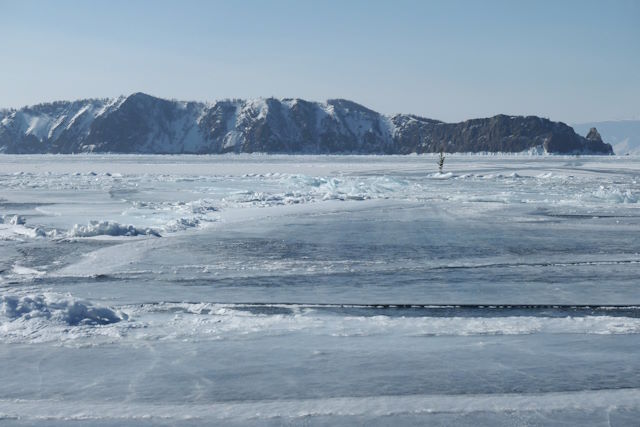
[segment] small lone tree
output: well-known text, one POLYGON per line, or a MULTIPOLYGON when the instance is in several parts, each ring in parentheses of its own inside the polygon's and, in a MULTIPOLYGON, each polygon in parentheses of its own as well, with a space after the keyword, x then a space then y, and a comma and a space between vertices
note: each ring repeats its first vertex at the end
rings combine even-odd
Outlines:
POLYGON ((439 157, 438 161, 439 173, 442 174, 443 172, 443 168, 445 159, 444 150, 445 149, 441 148, 439 157))

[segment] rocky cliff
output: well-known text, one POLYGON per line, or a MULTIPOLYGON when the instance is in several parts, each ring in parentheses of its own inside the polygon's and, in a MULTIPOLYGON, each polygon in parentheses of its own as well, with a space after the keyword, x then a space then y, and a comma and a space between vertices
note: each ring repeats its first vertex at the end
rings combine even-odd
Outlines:
POLYGON ((640 155, 640 120, 621 120, 617 121, 606 121, 589 123, 575 124, 571 125, 580 135, 585 135, 595 126, 602 138, 612 145, 614 150, 617 155, 633 154, 640 155))
POLYGON ((222 153, 231 152, 400 154, 436 152, 442 149, 448 152, 520 152, 528 150, 542 150, 551 153, 613 154, 611 146, 603 142, 596 130, 585 138, 577 134, 566 124, 532 116, 527 117, 499 115, 491 118, 475 119, 459 123, 450 123, 404 114, 387 117, 353 102, 340 99, 319 103, 295 99, 224 100, 211 104, 166 100, 139 93, 127 97, 48 103, 15 110, 0 110, 0 153, 68 153, 91 152, 140 153, 222 153))

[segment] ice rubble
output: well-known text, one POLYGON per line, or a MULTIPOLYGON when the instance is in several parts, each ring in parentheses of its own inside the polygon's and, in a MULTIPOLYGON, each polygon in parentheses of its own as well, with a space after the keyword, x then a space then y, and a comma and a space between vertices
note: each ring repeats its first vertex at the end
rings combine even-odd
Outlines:
POLYGON ((632 191, 631 189, 622 189, 611 186, 601 186, 597 189, 587 196, 587 198, 598 199, 607 202, 618 204, 631 204, 640 203, 640 193, 632 191))
POLYGON ((19 215, 5 215, 0 217, 0 240, 19 240, 23 238, 30 238, 45 237, 46 233, 42 228, 38 227, 33 228, 27 227, 25 218, 19 215))
POLYGON ((127 236, 150 235, 160 237, 160 234, 155 230, 151 228, 138 228, 132 225, 123 225, 117 222, 109 221, 91 221, 86 226, 75 224, 68 234, 71 237, 83 237, 108 236, 127 236))
MULTIPOLYGON (((249 207, 268 207, 329 201, 359 201, 377 199, 410 200, 451 200, 459 202, 537 203, 541 201, 556 205, 599 206, 605 204, 637 205, 640 201, 637 181, 617 180, 598 182, 579 174, 569 175, 547 170, 537 174, 527 169, 516 172, 511 168, 501 172, 493 170, 459 173, 443 173, 409 174, 402 176, 341 173, 336 175, 275 172, 220 176, 169 174, 127 174, 95 172, 57 174, 37 173, 0 175, 0 181, 12 190, 39 189, 72 190, 112 189, 118 195, 112 209, 122 209, 119 204, 125 203, 125 209, 101 217, 81 217, 64 225, 63 230, 27 225, 24 217, 19 215, 6 215, 0 219, 0 240, 20 240, 45 237, 61 237, 80 238, 104 236, 120 237, 141 236, 156 236, 204 227, 219 220, 219 210, 249 207), (158 181, 176 184, 175 188, 197 196, 193 200, 136 200, 137 195, 157 185, 158 181), (491 180, 495 185, 479 184, 491 180), (121 214, 123 219, 116 218, 114 214, 121 214)), ((39 207, 35 215, 53 215, 39 207)))
POLYGON ((11 225, 22 225, 26 224, 26 221, 24 217, 17 215, 4 215, 4 216, 0 218, 0 223, 3 223, 11 225))
POLYGON ((262 207, 308 203, 333 200, 340 201, 359 201, 377 199, 384 199, 407 194, 416 194, 416 184, 411 184, 406 180, 388 176, 371 177, 349 176, 332 177, 326 176, 313 176, 301 174, 248 174, 241 177, 248 183, 260 182, 267 183, 271 186, 268 190, 259 191, 250 189, 232 192, 221 199, 223 207, 232 207, 253 206, 262 207), (270 188, 274 186, 285 191, 274 191, 270 188))
POLYGON ((103 325, 115 323, 127 318, 125 314, 117 312, 107 307, 97 307, 89 302, 72 297, 50 293, 45 293, 41 295, 32 294, 20 296, 10 295, 4 295, 0 297, 0 318, 4 320, 1 324, 3 329, 7 326, 5 322, 24 322, 33 319, 45 319, 54 323, 72 326, 85 325, 103 325))

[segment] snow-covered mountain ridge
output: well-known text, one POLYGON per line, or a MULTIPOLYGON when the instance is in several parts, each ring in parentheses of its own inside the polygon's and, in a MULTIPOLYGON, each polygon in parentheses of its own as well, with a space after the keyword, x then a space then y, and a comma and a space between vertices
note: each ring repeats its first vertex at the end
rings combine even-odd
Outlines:
POLYGON ((458 123, 448 123, 406 114, 385 116, 351 101, 336 99, 321 103, 295 99, 280 99, 223 100, 212 104, 161 99, 142 93, 136 93, 126 97, 53 102, 14 110, 0 110, 0 153, 69 153, 92 152, 135 153, 189 153, 202 154, 236 152, 295 153, 319 153, 400 154, 436 152, 442 149, 448 152, 484 152, 488 151, 517 152, 541 148, 552 153, 612 154, 612 147, 601 140, 596 131, 586 138, 578 135, 566 124, 532 116, 497 116, 458 123))

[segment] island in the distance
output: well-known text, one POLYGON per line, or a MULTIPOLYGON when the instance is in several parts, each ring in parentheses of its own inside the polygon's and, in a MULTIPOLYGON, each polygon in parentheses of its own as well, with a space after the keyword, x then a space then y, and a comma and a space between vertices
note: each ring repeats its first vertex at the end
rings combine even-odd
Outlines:
POLYGON ((0 109, 0 153, 76 153, 93 152, 108 153, 207 154, 230 153, 353 154, 399 154, 444 152, 542 152, 558 154, 613 154, 612 145, 603 142, 597 130, 592 129, 586 137, 580 136, 568 125, 535 116, 517 116, 499 115, 489 118, 473 119, 458 123, 448 123, 406 114, 386 116, 351 101, 336 99, 321 103, 295 99, 222 100, 212 104, 161 99, 142 93, 135 93, 126 97, 53 102, 17 109, 0 109))

